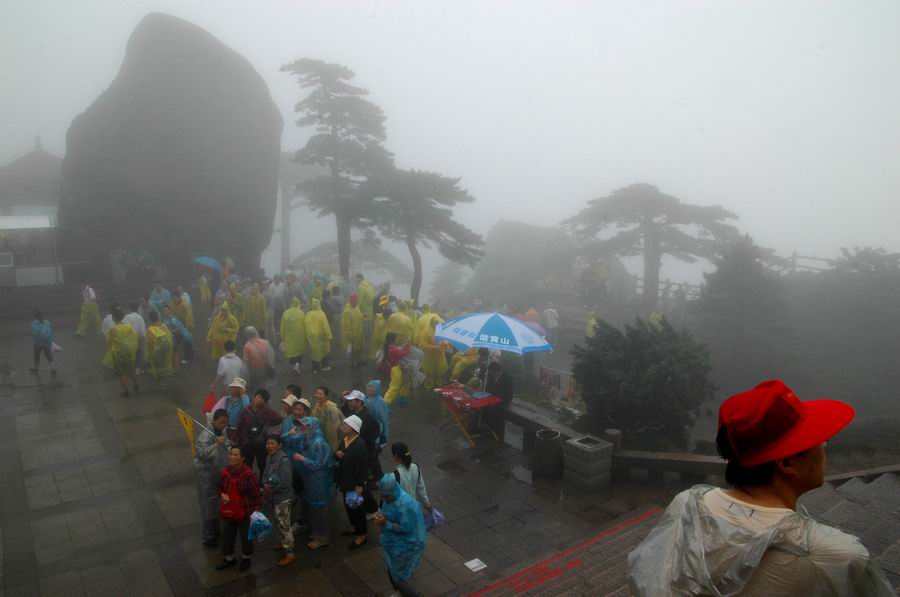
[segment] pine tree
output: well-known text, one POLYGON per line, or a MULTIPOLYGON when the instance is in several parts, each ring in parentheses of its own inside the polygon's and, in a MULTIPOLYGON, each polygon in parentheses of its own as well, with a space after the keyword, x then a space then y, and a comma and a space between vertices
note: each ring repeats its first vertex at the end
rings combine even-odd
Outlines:
POLYGON ((365 209, 365 198, 359 192, 359 185, 375 172, 392 166, 392 156, 382 145, 386 138, 384 125, 385 117, 380 107, 366 99, 367 90, 352 85, 348 82, 355 77, 355 72, 344 66, 305 58, 283 66, 281 70, 297 76, 299 87, 310 90, 310 94, 296 105, 295 110, 300 116, 296 124, 301 127, 314 126, 316 131, 303 148, 296 152, 294 161, 308 165, 315 164, 327 167, 331 174, 300 183, 299 190, 307 196, 309 205, 321 215, 333 215, 336 219, 340 275, 349 278, 352 229, 359 226, 365 209))
POLYGON ((660 192, 655 186, 648 184, 634 184, 615 191, 609 196, 589 201, 588 206, 563 223, 582 238, 593 238, 609 227, 618 228, 618 233, 598 241, 595 246, 599 251, 620 256, 641 255, 643 260, 643 308, 647 315, 657 306, 661 261, 664 254, 692 264, 698 258, 712 258, 719 254, 724 244, 736 238, 738 230, 724 221, 737 216, 719 206, 699 206, 682 203, 678 198, 660 192))
POLYGON ((791 359, 790 351, 783 348, 790 333, 788 304, 785 289, 780 277, 763 264, 767 252, 755 245, 750 237, 745 237, 731 246, 717 262, 717 271, 704 275, 706 283, 699 298, 692 307, 693 327, 700 338, 708 344, 715 368, 715 377, 727 393, 754 386, 764 379, 783 376, 791 359))

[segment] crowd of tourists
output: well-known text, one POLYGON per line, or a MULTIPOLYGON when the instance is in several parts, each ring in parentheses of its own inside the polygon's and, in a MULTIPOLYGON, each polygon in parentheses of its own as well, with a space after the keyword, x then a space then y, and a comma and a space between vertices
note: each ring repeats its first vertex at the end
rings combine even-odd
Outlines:
POLYGON ((389 410, 380 392, 381 382, 376 379, 367 383, 364 390, 354 389, 343 391, 339 405, 326 385, 315 388, 311 402, 296 383, 282 389, 278 407, 271 405, 272 393, 263 386, 250 390, 242 377, 226 378, 228 393, 211 408, 209 427, 197 438, 195 463, 203 522, 203 543, 209 547, 221 546, 224 558, 215 568, 222 570, 237 565, 240 571, 249 569, 254 546, 248 534, 252 512, 264 509, 271 514, 277 542, 274 548, 284 552, 277 565, 284 567, 296 561, 296 535, 310 533, 306 548, 315 551, 329 545, 334 537, 329 524, 330 510, 342 503, 348 527, 340 535, 352 537, 348 547, 353 551, 368 543, 370 523, 381 527, 380 541, 385 551, 391 584, 404 595, 417 595, 410 582, 426 546, 425 520, 432 507, 428 499, 423 478, 406 445, 397 441, 390 448, 398 469, 393 473, 383 473, 380 457, 390 438, 389 410), (241 561, 235 558, 235 539, 239 534, 241 543, 241 561), (373 496, 373 488, 378 490, 380 502, 373 496))
POLYGON ((195 458, 204 545, 221 548, 224 558, 216 568, 249 569, 254 547, 248 533, 253 512, 267 511, 275 529, 280 567, 295 562, 298 537, 307 532, 306 549, 318 550, 334 542, 328 514, 341 503, 348 527, 340 534, 351 538, 349 550, 368 544, 371 525, 378 525, 392 584, 402 595, 416 595, 410 582, 426 545, 425 521, 433 514, 422 473, 404 442, 389 443, 391 406, 408 402, 420 388, 430 389, 454 379, 482 387, 494 383, 508 404, 513 394, 508 374, 504 387, 497 385, 499 366, 487 351, 456 352, 449 344, 435 340, 436 326, 445 320, 427 305, 418 310, 412 301, 396 299, 387 283, 375 288, 359 274, 351 293, 345 293, 340 284, 319 276, 279 276, 251 284, 232 274, 213 292, 205 275, 196 282, 197 314, 192 296, 181 286, 169 289, 157 282, 147 296, 124 308, 112 303, 102 319, 95 291, 85 284, 78 336, 96 331, 107 339, 103 362, 120 380, 124 397, 139 389, 141 375, 148 374, 161 389, 176 371, 194 360, 196 327, 205 319, 208 353, 216 368, 209 390, 220 397, 208 410, 206 425, 196 440, 195 458), (306 360, 313 375, 324 376, 335 366, 351 372, 368 366, 374 377, 363 387, 345 389, 336 396, 324 383, 305 396, 299 384, 306 360), (296 382, 276 390, 277 363, 286 362, 296 382), (385 474, 380 457, 388 448, 396 470, 385 474))
MULTIPOLYGON (((209 407, 208 420, 196 441, 195 461, 204 545, 222 548, 223 560, 215 567, 249 569, 254 548, 249 531, 254 512, 266 510, 273 522, 281 567, 296 561, 297 536, 308 532, 307 550, 319 550, 334 541, 329 512, 343 508, 352 551, 367 544, 372 523, 378 527, 392 586, 403 595, 417 595, 411 581, 426 547, 426 525, 435 518, 422 473, 405 442, 389 444, 395 470, 384 473, 381 458, 391 438, 391 407, 408 401, 419 387, 432 388, 452 380, 478 387, 501 398, 504 409, 513 397, 512 379, 496 357, 485 349, 458 352, 435 337, 436 326, 445 320, 435 310, 393 297, 387 284, 374 288, 359 274, 349 295, 338 282, 314 275, 278 277, 251 285, 231 276, 213 294, 204 275, 198 279, 197 294, 209 317, 206 338, 217 369, 209 389, 221 398, 209 407), (337 396, 323 383, 307 399, 298 383, 306 355, 313 374, 322 375, 336 365, 352 370, 369 365, 374 378, 362 387, 346 388, 337 396), (276 353, 282 354, 298 382, 275 390, 276 353), (241 559, 235 557, 238 537, 241 544, 241 559)), ((760 594, 893 595, 882 569, 856 537, 813 520, 798 503, 799 496, 824 484, 825 442, 853 419, 853 408, 833 400, 802 401, 781 381, 773 380, 727 399, 720 407, 717 446, 726 463, 728 490, 700 484, 678 495, 642 544, 629 555, 629 587, 634 595, 760 594)), ((79 336, 94 329, 107 337, 103 362, 119 377, 125 396, 138 389, 138 375, 148 372, 159 384, 194 357, 194 314, 191 296, 181 287, 168 290, 157 284, 146 298, 129 305, 128 312, 113 304, 102 321, 94 290, 85 285, 79 336)), ((53 366, 54 340, 51 323, 37 311, 32 326, 35 372, 42 356, 53 366)), ((540 315, 533 307, 516 316, 556 341, 560 316, 551 303, 540 315)), ((502 436, 503 414, 486 412, 485 422, 502 436)), ((584 335, 594 336, 599 319, 591 312, 584 335)))

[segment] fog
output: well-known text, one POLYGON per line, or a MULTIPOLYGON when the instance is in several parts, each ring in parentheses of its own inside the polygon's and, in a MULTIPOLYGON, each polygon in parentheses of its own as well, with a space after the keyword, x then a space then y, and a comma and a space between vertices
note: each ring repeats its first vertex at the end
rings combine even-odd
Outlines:
MULTIPOLYGON (((483 234, 500 218, 551 226, 580 209, 587 200, 634 182, 649 182, 691 204, 719 204, 739 214, 738 228, 779 252, 834 257, 841 246, 874 245, 896 251, 900 180, 900 35, 900 4, 891 1, 853 2, 645 2, 355 1, 289 2, 4 0, 0 6, 0 162, 28 150, 39 133, 50 151, 63 155, 67 126, 116 76, 130 32, 148 11, 166 12, 197 24, 246 57, 266 81, 284 117, 283 151, 302 147, 310 130, 294 127, 293 106, 304 94, 279 66, 302 56, 348 65, 388 116, 386 145, 401 168, 427 169, 458 177, 478 202, 457 208, 458 220, 483 234)), ((700 271, 667 266, 662 277, 698 279, 700 271)))

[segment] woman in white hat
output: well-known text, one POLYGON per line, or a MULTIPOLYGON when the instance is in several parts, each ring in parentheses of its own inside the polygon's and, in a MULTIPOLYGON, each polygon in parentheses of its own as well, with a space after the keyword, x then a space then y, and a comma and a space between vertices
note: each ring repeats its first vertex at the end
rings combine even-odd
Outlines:
POLYGON ((337 483, 342 493, 345 497, 345 507, 352 530, 344 531, 345 536, 355 535, 355 540, 350 544, 349 549, 356 549, 367 543, 367 523, 365 510, 362 506, 365 496, 369 467, 369 457, 365 442, 358 436, 363 422, 357 415, 351 415, 345 419, 341 425, 343 439, 339 445, 339 450, 335 452, 334 457, 338 462, 337 483), (354 493, 362 499, 353 500, 354 493))

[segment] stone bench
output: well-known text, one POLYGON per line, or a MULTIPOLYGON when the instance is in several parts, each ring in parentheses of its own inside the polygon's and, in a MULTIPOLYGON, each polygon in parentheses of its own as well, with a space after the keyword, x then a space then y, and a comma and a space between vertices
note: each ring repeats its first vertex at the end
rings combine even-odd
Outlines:
POLYGON ((523 428, 523 451, 529 453, 533 450, 537 431, 545 428, 559 431, 564 441, 573 438, 586 435, 560 423, 549 411, 535 405, 527 403, 519 403, 512 401, 505 412, 505 419, 510 422, 523 428))

